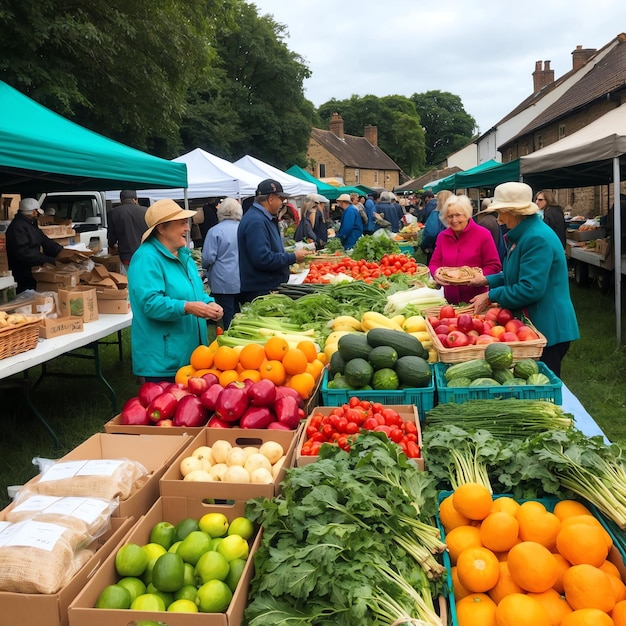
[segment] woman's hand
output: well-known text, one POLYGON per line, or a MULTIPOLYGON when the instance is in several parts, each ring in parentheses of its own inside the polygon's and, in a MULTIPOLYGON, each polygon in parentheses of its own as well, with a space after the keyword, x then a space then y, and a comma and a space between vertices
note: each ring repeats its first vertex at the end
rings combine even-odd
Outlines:
POLYGON ((184 312, 204 319, 217 320, 221 319, 223 316, 223 310, 221 306, 214 302, 206 303, 198 301, 196 302, 185 302, 184 312))
POLYGON ((486 277, 481 273, 476 275, 472 278, 468 284, 468 286, 475 287, 482 287, 488 285, 488 282, 486 277))
POLYGON ((488 309, 491 303, 488 292, 486 292, 473 297, 470 301, 474 306, 474 314, 479 314, 488 309))

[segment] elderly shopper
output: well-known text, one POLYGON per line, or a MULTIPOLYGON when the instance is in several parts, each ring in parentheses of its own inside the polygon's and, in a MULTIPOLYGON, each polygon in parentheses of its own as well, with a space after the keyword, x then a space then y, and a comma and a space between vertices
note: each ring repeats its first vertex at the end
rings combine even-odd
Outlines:
POLYGON ((439 233, 445 228, 440 218, 440 213, 447 199, 454 194, 448 190, 441 190, 434 199, 435 206, 426 220, 422 233, 422 238, 420 247, 426 256, 426 264, 430 263, 439 233))
POLYGON ((339 196, 336 201, 337 205, 342 211, 340 228, 336 235, 340 239, 344 249, 348 250, 353 248, 356 242, 363 235, 364 225, 361 216, 357 208, 351 202, 349 194, 345 193, 339 196))
POLYGON ((178 369, 187 364, 194 349, 202 344, 207 345, 207 320, 215 321, 222 318, 223 310, 205 291, 196 264, 187 245, 187 235, 190 230, 189 219, 195 215, 195 211, 184 210, 170 198, 156 201, 147 211, 145 217, 148 228, 143 235, 141 244, 133 256, 128 270, 129 282, 129 295, 133 316, 131 332, 132 340, 132 364, 134 373, 148 381, 173 380, 178 369))
POLYGON ((389 222, 391 231, 394 232, 398 232, 402 225, 402 218, 404 214, 402 207, 394 201, 396 197, 391 191, 383 191, 380 195, 379 201, 376 207, 376 214, 383 219, 389 222))
POLYGON ((224 311, 223 320, 223 327, 227 329, 234 315, 239 312, 240 307, 239 298, 240 287, 239 272, 239 258, 237 236, 238 229, 243 213, 240 203, 235 198, 225 198, 217 207, 218 224, 207 232, 202 251, 202 266, 205 270, 211 294, 224 311))
POLYGON ((435 249, 428 267, 435 281, 444 286, 444 294, 447 301, 452 304, 466 303, 479 293, 486 291, 486 287, 447 284, 441 277, 439 270, 443 267, 475 267, 480 269, 484 275, 494 274, 501 271, 501 264, 496 247, 490 232, 485 228, 475 223, 472 217, 472 203, 466 195, 450 195, 439 213, 439 218, 445 229, 437 236, 435 249))
POLYGON ((505 237, 508 251, 503 264, 503 271, 489 276, 474 278, 472 282, 475 286, 488 286, 488 291, 473 298, 475 313, 481 313, 493 303, 512 310, 525 313, 547 340, 541 359, 556 375, 560 376, 562 360, 569 348, 570 342, 579 338, 579 330, 573 305, 570 297, 567 264, 559 238, 538 214, 539 208, 532 200, 532 190, 526 183, 510 182, 496 187, 492 204, 486 211, 498 211, 498 221, 510 228, 505 237))

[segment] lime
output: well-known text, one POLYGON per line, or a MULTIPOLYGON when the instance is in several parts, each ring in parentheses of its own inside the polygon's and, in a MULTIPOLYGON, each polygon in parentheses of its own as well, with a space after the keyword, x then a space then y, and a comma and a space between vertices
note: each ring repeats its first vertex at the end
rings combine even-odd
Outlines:
POLYGON ((229 571, 228 575, 225 580, 224 580, 234 594, 234 592, 241 577, 247 561, 243 559, 235 559, 230 562, 229 567, 229 571))
POLYGON ((151 543, 156 543, 162 545, 167 551, 174 542, 174 535, 176 530, 175 526, 168 522, 163 521, 154 525, 150 533, 150 537, 149 539, 151 543))
POLYGON ((208 551, 201 556, 196 565, 195 569, 195 573, 200 585, 214 579, 221 580, 225 580, 229 573, 229 564, 225 557, 218 552, 212 551, 208 551))
POLYGON ((194 566, 188 563, 184 563, 183 585, 191 585, 196 586, 195 570, 194 566))
POLYGON ((168 612, 176 612, 195 613, 199 611, 198 607, 194 601, 186 599, 181 599, 173 602, 167 609, 168 612))
POLYGON ((175 530, 174 541, 182 541, 190 532, 199 530, 198 522, 194 519, 190 518, 185 518, 180 522, 176 525, 175 530))
POLYGON ((234 519, 230 522, 227 533, 229 535, 238 535, 247 541, 247 540, 251 539, 254 534, 254 526, 252 522, 248 519, 242 516, 234 519))
POLYGON ((226 559, 229 562, 235 559, 247 559, 249 552, 248 542, 238 535, 229 535, 222 540, 217 547, 217 552, 221 553, 226 559))
POLYGON ((199 588, 197 593, 196 602, 201 612, 210 613, 220 613, 226 611, 232 599, 232 593, 228 586, 223 581, 217 580, 211 580, 204 584, 199 588))
POLYGON ((146 586, 139 578, 133 577, 125 577, 120 579, 117 584, 122 586, 126 588, 130 593, 131 603, 137 597, 142 594, 146 593, 146 586))
POLYGON ((116 572, 121 576, 140 576, 145 570, 148 563, 148 556, 144 550, 139 545, 130 543, 123 546, 118 550, 115 559, 116 572))
POLYGON ((119 609, 128 609, 131 604, 131 599, 130 592, 124 587, 117 584, 106 586, 99 596, 94 608, 119 609))
POLYGON ((152 594, 159 597, 163 600, 166 609, 174 600, 174 596, 173 593, 165 592, 158 590, 151 582, 147 587, 147 594, 152 594))
POLYGON ((186 562, 195 565, 200 557, 211 548, 211 538, 205 532, 199 531, 191 531, 182 541, 177 550, 176 554, 182 558, 186 562))
POLYGON ((187 584, 189 585, 185 585, 175 592, 174 597, 175 600, 185 599, 190 600, 194 602, 197 594, 197 590, 196 586, 192 584, 187 584))
POLYGON ((142 579, 146 585, 152 581, 152 573, 155 562, 161 556, 167 552, 164 547, 159 544, 153 543, 149 543, 141 546, 148 558, 148 562, 146 567, 142 576, 142 579))
POLYGON ((152 572, 152 583, 159 591, 168 592, 174 592, 184 585, 184 562, 179 554, 166 552, 156 560, 152 572))
POLYGON ((176 541, 168 548, 168 552, 171 552, 176 553, 181 541, 176 541))
POLYGON ((162 598, 155 594, 147 593, 139 596, 134 600, 130 606, 131 610, 160 611, 165 611, 165 604, 162 598))
POLYGON ((201 530, 209 534, 213 538, 225 536, 228 530, 229 524, 227 517, 223 514, 219 513, 207 513, 199 521, 198 525, 201 530))

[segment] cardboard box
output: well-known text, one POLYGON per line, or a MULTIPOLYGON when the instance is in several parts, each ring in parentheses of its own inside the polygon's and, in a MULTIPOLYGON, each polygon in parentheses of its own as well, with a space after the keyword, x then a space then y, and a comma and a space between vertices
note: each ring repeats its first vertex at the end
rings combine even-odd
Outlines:
POLYGON ((567 237, 575 241, 587 241, 597 239, 602 239, 606 237, 606 232, 604 228, 596 228, 591 230, 580 231, 580 229, 571 231, 567 233, 567 237))
POLYGON ((119 299, 117 300, 98 300, 98 305, 99 313, 106 314, 128 314, 130 311, 130 302, 125 299, 119 299))
POLYGON ((54 337, 77 332, 82 332, 84 327, 82 317, 70 316, 53 319, 49 318, 41 319, 41 325, 39 331, 39 336, 45 339, 49 339, 54 337))
POLYGON ((77 287, 80 282, 80 272, 48 265, 34 267, 32 273, 34 279, 39 283, 44 283, 56 285, 55 292, 60 288, 67 289, 77 287))
MULTIPOLYGON (((69 606, 69 626, 127 626, 141 620, 153 620, 165 623, 169 626, 238 626, 242 623, 244 611, 247 605, 248 587, 254 571, 253 557, 261 542, 261 532, 258 532, 252 542, 246 564, 228 609, 225 613, 187 613, 97 609, 93 608, 101 591, 108 585, 115 583, 120 579, 115 570, 115 553, 110 554, 92 578, 69 606)), ((166 521, 175 524, 188 517, 198 519, 207 513, 218 512, 223 513, 230 520, 245 513, 245 503, 236 503, 232 505, 207 505, 198 500, 191 500, 181 497, 164 498, 159 499, 146 515, 138 522, 124 539, 124 543, 136 543, 142 546, 148 542, 151 528, 160 521, 166 521)))
MULTIPOLYGON (((304 425, 300 427, 295 453, 295 463, 296 467, 301 467, 309 464, 317 460, 317 456, 304 456, 300 454, 302 446, 307 439, 306 430, 313 416, 318 413, 324 415, 328 415, 337 407, 323 406, 318 406, 311 411, 304 425)), ((413 405, 387 405, 386 408, 390 408, 397 411, 403 421, 410 420, 415 422, 417 429, 418 444, 422 450, 422 440, 420 423, 417 408, 413 405)), ((423 458, 414 459, 422 471, 425 467, 423 458)))
MULTIPOLYGON (((146 435, 130 437, 123 435, 97 433, 65 455, 61 460, 128 459, 140 462, 149 472, 146 481, 125 500, 121 501, 113 517, 133 517, 138 518, 145 514, 159 497, 159 481, 166 470, 179 455, 184 452, 194 439, 188 435, 165 437, 146 435)), ((35 476, 28 484, 37 480, 35 476)))
POLYGON ((148 435, 182 435, 184 434, 195 437, 206 427, 159 427, 152 425, 125 425, 121 424, 121 415, 119 414, 104 425, 105 432, 113 434, 139 435, 143 434, 148 435))
POLYGON ((96 255, 93 259, 96 263, 102 265, 110 272, 120 272, 121 262, 119 255, 96 255))
POLYGON ((59 313, 63 316, 81 316, 85 323, 97 320, 99 316, 97 298, 95 289, 90 287, 77 287, 71 290, 59 289, 59 313))
POLYGON ((8 260, 6 252, 6 237, 5 233, 0 233, 0 273, 7 272, 9 271, 8 260))
POLYGON ((85 586, 94 573, 115 549, 132 527, 134 518, 111 518, 111 529, 93 542, 92 547, 96 552, 83 566, 76 574, 68 584, 55 594, 24 594, 8 592, 0 592, 0 605, 2 609, 2 624, 23 624, 29 626, 69 626, 68 608, 70 603, 85 586))
POLYGON ((221 500, 247 501, 249 499, 259 497, 271 498, 278 494, 287 468, 292 467, 298 431, 287 431, 273 430, 204 428, 184 452, 177 457, 163 475, 160 482, 160 496, 181 496, 198 499, 211 498, 221 500), (240 447, 253 446, 260 447, 264 442, 273 441, 280 443, 284 450, 286 458, 280 471, 272 484, 257 484, 210 482, 196 482, 184 481, 179 468, 180 462, 194 450, 201 446, 212 446, 214 442, 221 439, 229 441, 231 445, 240 447))

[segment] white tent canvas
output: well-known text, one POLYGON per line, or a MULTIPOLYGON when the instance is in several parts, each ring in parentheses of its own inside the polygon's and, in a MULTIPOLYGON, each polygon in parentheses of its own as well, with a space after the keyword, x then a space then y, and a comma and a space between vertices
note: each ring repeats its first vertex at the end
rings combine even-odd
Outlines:
POLYGON ((302 180, 284 172, 250 155, 246 155, 233 163, 246 171, 260 176, 264 179, 271 178, 281 183, 285 192, 292 196, 300 196, 314 193, 317 194, 317 188, 315 184, 302 180))
MULTIPOLYGON (((199 148, 173 159, 174 162, 181 162, 187 165, 188 180, 187 199, 226 196, 237 198, 242 198, 253 196, 260 181, 267 177, 262 177, 245 170, 226 160, 211 154, 199 148)), ((171 198, 177 200, 183 200, 185 196, 184 189, 160 189, 142 190, 140 195, 155 200, 166 198, 171 198)), ((114 201, 119 199, 119 192, 108 192, 106 198, 114 201)))

